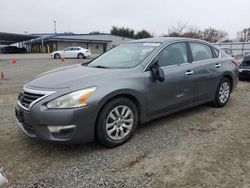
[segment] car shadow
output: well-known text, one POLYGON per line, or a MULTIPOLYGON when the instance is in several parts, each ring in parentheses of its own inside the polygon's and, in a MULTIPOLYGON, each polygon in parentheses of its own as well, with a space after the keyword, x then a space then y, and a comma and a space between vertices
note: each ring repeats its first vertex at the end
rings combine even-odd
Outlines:
POLYGON ((157 126, 161 126, 161 122, 170 122, 175 120, 179 118, 180 117, 187 117, 193 115, 195 113, 203 112, 206 111, 212 107, 208 104, 204 104, 190 108, 177 112, 164 116, 155 119, 148 122, 144 124, 139 125, 138 129, 145 129, 157 126))

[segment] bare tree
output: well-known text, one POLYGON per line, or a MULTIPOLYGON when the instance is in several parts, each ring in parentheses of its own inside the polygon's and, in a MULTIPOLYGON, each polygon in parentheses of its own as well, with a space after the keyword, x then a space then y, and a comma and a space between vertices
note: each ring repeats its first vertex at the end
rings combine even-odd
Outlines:
POLYGON ((248 28, 246 28, 237 33, 237 40, 241 42, 246 42, 250 40, 250 27, 248 28))
POLYGON ((187 30, 183 33, 183 37, 189 38, 202 39, 203 34, 202 31, 193 26, 189 26, 187 30))
POLYGON ((193 26, 188 26, 190 25, 178 23, 178 25, 177 26, 173 26, 173 28, 169 30, 168 29, 168 34, 162 36, 175 37, 181 37, 192 38, 201 39, 202 37, 202 31, 193 26))
POLYGON ((214 43, 220 41, 224 39, 228 36, 228 33, 224 31, 215 29, 210 27, 210 28, 205 29, 203 32, 203 34, 202 39, 207 41, 210 42, 214 43))
POLYGON ((176 25, 178 26, 173 26, 171 30, 170 28, 168 31, 168 34, 163 35, 165 36, 174 37, 180 37, 184 34, 183 33, 187 28, 187 24, 184 24, 180 22, 176 25))

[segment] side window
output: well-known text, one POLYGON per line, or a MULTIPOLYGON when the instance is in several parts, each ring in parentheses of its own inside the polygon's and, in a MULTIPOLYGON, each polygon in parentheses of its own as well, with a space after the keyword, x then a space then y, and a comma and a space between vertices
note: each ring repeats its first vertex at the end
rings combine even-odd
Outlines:
POLYGON ((227 54, 231 55, 232 53, 231 49, 227 49, 227 54))
POLYGON ((213 57, 212 52, 209 46, 205 45, 206 44, 196 43, 190 43, 190 47, 192 52, 193 60, 194 61, 199 61, 208 59, 212 59, 213 57))
POLYGON ((65 51, 70 51, 71 48, 67 48, 65 49, 63 50, 65 51))
POLYGON ((213 47, 214 55, 215 55, 214 58, 218 58, 219 56, 219 52, 220 54, 219 50, 218 50, 214 48, 213 47))
POLYGON ((186 63, 188 62, 188 58, 186 44, 182 42, 180 43, 178 43, 172 44, 168 46, 159 53, 156 58, 155 61, 158 61, 159 66, 162 67, 166 66, 175 65, 186 63))

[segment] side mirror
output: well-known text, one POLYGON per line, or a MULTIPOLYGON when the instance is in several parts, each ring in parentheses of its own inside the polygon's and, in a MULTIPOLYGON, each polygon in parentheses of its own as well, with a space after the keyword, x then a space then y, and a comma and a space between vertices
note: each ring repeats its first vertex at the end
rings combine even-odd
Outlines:
POLYGON ((165 81, 165 77, 164 72, 161 68, 158 63, 158 61, 156 62, 152 65, 151 69, 154 79, 160 81, 160 82, 164 82, 165 81))

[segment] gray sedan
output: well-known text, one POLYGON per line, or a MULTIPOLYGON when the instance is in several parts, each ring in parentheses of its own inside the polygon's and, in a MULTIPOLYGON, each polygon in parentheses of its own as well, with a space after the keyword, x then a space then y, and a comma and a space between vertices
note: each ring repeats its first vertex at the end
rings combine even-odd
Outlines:
POLYGON ((238 67, 232 58, 209 43, 199 40, 180 38, 151 38, 138 40, 121 45, 92 60, 88 65, 80 64, 64 67, 41 74, 25 85, 18 98, 15 110, 17 123, 23 132, 30 137, 66 143, 84 143, 96 140, 101 144, 108 147, 115 147, 128 141, 136 130, 137 125, 181 110, 209 102, 218 107, 222 107, 228 102, 230 94, 237 84, 238 80, 238 67))

